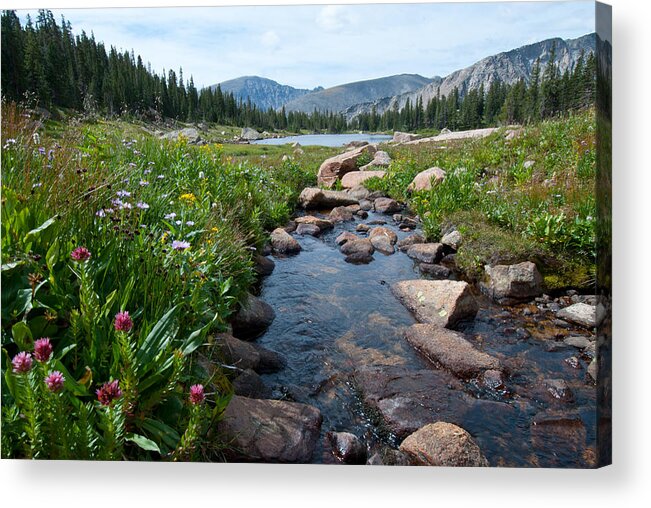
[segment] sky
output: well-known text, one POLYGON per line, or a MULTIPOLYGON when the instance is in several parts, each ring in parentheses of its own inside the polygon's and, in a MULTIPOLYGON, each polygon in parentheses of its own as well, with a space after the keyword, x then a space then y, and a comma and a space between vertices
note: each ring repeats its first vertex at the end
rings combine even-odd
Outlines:
MULTIPOLYGON (((157 72, 182 67, 186 81, 192 75, 197 88, 246 75, 258 75, 299 88, 329 87, 345 83, 404 73, 420 74, 427 77, 444 76, 488 56, 552 37, 575 38, 594 31, 594 1, 571 1, 567 2, 526 2, 399 4, 352 5, 315 5, 159 8, 51 9, 58 21, 62 14, 71 22, 74 33, 93 32, 96 39, 122 50, 133 50, 157 72)), ((36 11, 18 10, 22 21, 29 12, 33 17, 36 11)), ((37 5, 48 7, 45 0, 37 5)))

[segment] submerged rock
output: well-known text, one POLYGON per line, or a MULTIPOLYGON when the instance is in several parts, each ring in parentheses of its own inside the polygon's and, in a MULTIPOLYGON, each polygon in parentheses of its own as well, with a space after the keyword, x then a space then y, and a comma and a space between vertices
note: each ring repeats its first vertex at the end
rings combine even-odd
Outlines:
POLYGON ((399 281, 392 286, 393 293, 415 316, 419 322, 434 324, 448 328, 454 328, 460 321, 474 318, 478 310, 478 304, 468 284, 462 281, 438 280, 418 280, 399 281))
POLYGON ((256 296, 248 294, 232 320, 233 334, 240 338, 253 338, 264 332, 275 319, 275 312, 271 306, 256 296))
POLYGON ((513 265, 505 265, 485 266, 485 278, 480 285, 482 291, 498 303, 508 305, 532 299, 542 294, 542 277, 538 271, 536 265, 531 262, 525 262, 513 265))
POLYGON ((321 413, 317 408, 304 404, 273 400, 251 399, 235 395, 231 400, 217 426, 217 432, 228 447, 227 456, 232 459, 253 462, 266 462, 305 463, 310 461, 319 436, 322 420, 321 413))
POLYGON ((462 334, 436 325, 426 324, 415 324, 406 330, 406 338, 409 343, 434 363, 438 363, 459 377, 466 378, 474 377, 486 370, 502 370, 498 359, 476 349, 462 334))
POLYGON ((407 454, 414 465, 460 467, 485 467, 489 465, 487 460, 476 443, 467 431, 456 425, 444 422, 438 422, 424 426, 407 437, 400 446, 400 450, 407 454))

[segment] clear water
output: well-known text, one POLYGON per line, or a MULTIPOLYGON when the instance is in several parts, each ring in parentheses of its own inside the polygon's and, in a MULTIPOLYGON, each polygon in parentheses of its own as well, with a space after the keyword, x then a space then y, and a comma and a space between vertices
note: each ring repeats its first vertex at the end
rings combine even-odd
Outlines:
POLYGON ((254 141, 253 144, 274 145, 282 145, 297 142, 304 146, 316 146, 337 147, 344 146, 352 142, 363 141, 370 143, 378 143, 387 141, 393 138, 389 135, 373 134, 319 134, 315 135, 309 135, 291 136, 280 138, 272 138, 254 141))
MULTIPOLYGON (((354 231, 358 219, 327 232, 319 238, 296 236, 304 250, 297 256, 275 258, 276 269, 262 284, 260 296, 276 310, 276 320, 257 343, 284 354, 288 367, 277 373, 263 376, 266 383, 274 388, 275 396, 317 406, 323 414, 322 439, 326 431, 349 431, 364 439, 373 453, 383 447, 396 447, 397 440, 381 432, 366 411, 359 394, 354 388, 354 371, 361 366, 401 366, 410 370, 437 369, 410 346, 403 336, 404 328, 417 322, 389 291, 392 283, 421 277, 413 262, 401 251, 389 256, 376 252, 370 265, 347 264, 333 240, 344 230, 354 231)), ((505 392, 487 392, 474 381, 454 382, 459 396, 472 402, 462 414, 455 413, 457 407, 441 407, 441 419, 459 424, 472 434, 492 466, 589 467, 594 463, 596 388, 585 380, 588 358, 581 358, 581 369, 572 368, 564 360, 571 356, 580 357, 580 352, 572 348, 550 353, 546 346, 555 334, 568 334, 567 330, 555 329, 548 319, 525 318, 517 307, 507 311, 477 294, 481 309, 475 320, 463 330, 476 347, 498 357, 509 371, 505 392), (580 416, 583 426, 539 432, 531 422, 537 414, 550 409, 566 414, 580 416), (574 392, 574 402, 568 403, 551 400, 545 396, 542 380, 563 378, 574 392), (524 326, 532 332, 531 337, 522 339, 513 331, 524 326)), ((312 462, 332 462, 330 453, 321 440, 312 462)), ((448 393, 449 386, 430 386, 433 393, 448 393)), ((392 227, 392 218, 371 213, 367 221, 383 217, 392 227)), ((395 228, 399 238, 409 235, 395 228)))

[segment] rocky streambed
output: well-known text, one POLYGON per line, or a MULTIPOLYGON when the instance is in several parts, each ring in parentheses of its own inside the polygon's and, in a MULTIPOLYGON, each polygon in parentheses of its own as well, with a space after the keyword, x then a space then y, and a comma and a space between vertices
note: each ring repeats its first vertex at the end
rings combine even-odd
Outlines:
POLYGON ((236 394, 219 426, 230 445, 230 460, 280 462, 578 467, 595 466, 596 415, 594 318, 594 298, 571 292, 553 297, 542 294, 534 266, 493 267, 483 291, 458 279, 454 266, 454 249, 462 239, 452 231, 443 244, 424 244, 417 220, 404 214, 399 204, 358 187, 344 193, 306 188, 301 199, 307 210, 288 226, 271 234, 271 256, 258 258, 258 272, 264 276, 258 297, 252 297, 233 322, 233 335, 218 337, 227 362, 240 373, 234 381, 236 394))

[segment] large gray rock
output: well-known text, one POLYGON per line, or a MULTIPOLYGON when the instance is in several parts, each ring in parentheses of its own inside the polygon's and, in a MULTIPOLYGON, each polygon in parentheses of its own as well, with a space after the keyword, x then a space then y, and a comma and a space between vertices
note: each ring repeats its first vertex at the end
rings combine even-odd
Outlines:
POLYGON ((362 185, 365 181, 371 178, 384 178, 386 174, 386 171, 368 169, 364 170, 357 171, 352 171, 347 173, 342 177, 341 181, 342 187, 346 189, 351 188, 362 185))
POLYGON ((489 465, 487 460, 476 443, 467 431, 456 425, 444 422, 438 422, 424 426, 407 437, 400 446, 400 450, 408 455, 414 465, 458 467, 485 467, 489 465))
POLYGON ((184 128, 184 129, 172 131, 162 136, 162 139, 165 139, 177 141, 181 138, 185 140, 191 144, 196 144, 200 142, 201 138, 199 132, 194 128, 184 128))
POLYGON ((335 223, 349 221, 353 220, 354 218, 353 212, 346 207, 340 206, 332 209, 329 215, 329 220, 335 223))
POLYGON ((437 167, 432 167, 417 174, 407 188, 408 191, 416 191, 429 190, 436 185, 443 181, 446 175, 445 171, 437 167))
POLYGON ((425 243, 425 238, 421 235, 417 233, 414 233, 397 242, 397 246, 399 250, 404 251, 408 250, 408 248, 415 244, 425 243))
POLYGON ((302 190, 299 199, 299 204, 306 209, 329 208, 340 206, 345 206, 359 203, 358 198, 352 193, 341 191, 324 190, 316 187, 309 187, 302 190))
POLYGON ((239 338, 253 338, 259 335, 266 330, 275 318, 275 312, 271 306, 256 296, 249 294, 246 297, 239 310, 235 315, 231 323, 233 328, 233 334, 239 338))
POLYGON ((379 167, 388 167, 392 160, 388 153, 384 151, 377 151, 374 156, 373 160, 369 163, 365 165, 360 168, 361 171, 370 171, 379 167))
POLYGON ((336 181, 340 179, 347 173, 358 170, 357 161, 365 152, 373 156, 377 150, 375 146, 369 144, 330 158, 323 162, 320 167, 317 176, 317 180, 318 184, 328 187, 332 187, 336 181))
POLYGON ((441 239, 441 243, 448 246, 454 250, 458 250, 462 242, 462 236, 460 232, 456 229, 451 231, 444 235, 441 239))
POLYGON ((227 333, 223 333, 215 336, 215 344, 218 352, 223 362, 243 370, 249 369, 256 370, 260 364, 260 354, 257 348, 250 343, 238 339, 227 333))
POLYGON ((557 316, 560 318, 587 328, 593 328, 599 324, 600 320, 597 319, 597 307, 593 305, 589 305, 585 303, 576 303, 558 311, 557 316))
POLYGON ((275 400, 264 400, 233 396, 217 426, 218 434, 228 446, 227 456, 232 459, 253 462, 305 463, 310 461, 320 433, 322 417, 318 409, 309 405, 275 400))
POLYGON ((376 250, 386 255, 392 255, 395 251, 395 247, 387 236, 378 235, 374 237, 370 238, 371 243, 376 250))
POLYGON ((478 310, 478 305, 469 285, 462 281, 438 280, 419 280, 400 281, 392 286, 393 293, 401 302, 406 307, 413 313, 419 322, 433 324, 448 328, 454 328, 460 321, 474 318, 478 310))
POLYGON ((295 254, 301 251, 301 247, 297 240, 294 238, 282 228, 277 228, 271 233, 270 240, 271 245, 274 252, 280 254, 295 254))
POLYGON ((381 213, 392 214, 402 209, 401 205, 396 201, 390 198, 384 197, 378 197, 374 202, 374 207, 376 212, 381 213))
POLYGON ((420 136, 416 134, 403 132, 399 131, 395 131, 393 136, 392 141, 396 143, 403 143, 415 140, 419 138, 420 138, 420 136))
POLYGON ((326 219, 320 218, 310 215, 298 217, 293 220, 298 224, 307 224, 316 226, 323 231, 329 229, 333 229, 334 225, 332 221, 326 219))
POLYGON ((461 333, 446 329, 436 325, 426 324, 415 324, 406 330, 406 338, 409 343, 434 363, 439 364, 459 377, 466 378, 475 377, 487 370, 500 370, 501 366, 498 359, 476 349, 461 333))
POLYGON ((427 263, 431 264, 438 263, 441 259, 443 255, 444 247, 442 243, 424 243, 420 244, 412 244, 406 251, 407 256, 422 263, 427 263))
POLYGON ((260 399, 270 398, 272 394, 272 390, 268 387, 257 373, 251 369, 247 369, 240 373, 232 382, 233 392, 239 396, 260 399))
POLYGON ((261 276, 265 276, 270 275, 273 271, 275 267, 274 261, 264 256, 257 254, 255 254, 253 258, 254 265, 253 270, 261 276))
POLYGON ((485 266, 485 277, 480 286, 482 291, 498 303, 508 305, 532 299, 542 294, 542 277, 538 271, 536 265, 531 262, 524 262, 514 265, 507 265, 485 266))
POLYGON ((240 136, 243 139, 249 141, 253 141, 263 139, 264 136, 256 130, 248 127, 246 127, 242 129, 240 136))

